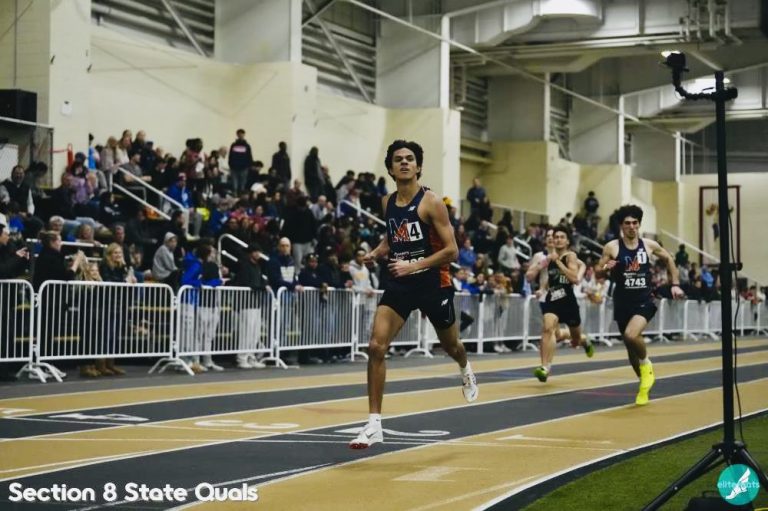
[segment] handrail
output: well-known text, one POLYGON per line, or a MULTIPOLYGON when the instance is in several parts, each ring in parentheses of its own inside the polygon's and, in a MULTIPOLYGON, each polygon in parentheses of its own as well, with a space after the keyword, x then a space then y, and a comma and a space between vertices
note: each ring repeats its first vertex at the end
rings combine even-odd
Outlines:
POLYGON ((164 199, 171 203, 175 205, 182 210, 188 209, 179 202, 169 196, 162 191, 156 188, 143 180, 138 176, 135 175, 123 168, 117 165, 116 170, 132 178, 132 182, 137 182, 143 186, 153 191, 164 199))
MULTIPOLYGON (((218 240, 218 251, 219 257, 224 256, 231 260, 236 262, 240 260, 239 259, 225 250, 222 250, 222 242, 224 238, 229 239, 234 242, 241 247, 247 249, 249 245, 245 242, 235 236, 228 233, 225 233, 220 236, 218 240)), ((270 260, 269 256, 262 253, 260 258, 266 261, 270 260)), ((219 264, 222 262, 219 258, 219 264)))
POLYGON ((579 234, 579 240, 580 242, 584 241, 593 246, 600 248, 601 250, 604 249, 604 245, 601 244, 595 240, 589 237, 582 234, 579 234))
POLYGON ((166 220, 170 220, 172 218, 161 210, 155 206, 149 203, 145 200, 132 193, 122 186, 116 183, 113 183, 113 188, 116 188, 122 192, 132 198, 138 202, 151 209, 166 220))
MULTIPOLYGON (((662 234, 666 235, 682 244, 701 255, 713 260, 717 263, 721 263, 721 260, 713 255, 709 254, 681 238, 663 229, 661 229, 662 234)), ((764 284, 743 271, 736 272, 740 274, 748 279, 753 281, 760 286, 764 286, 764 284)))
POLYGON ((548 213, 540 211, 527 209, 517 208, 510 206, 500 204, 496 203, 490 203, 491 206, 499 209, 503 209, 511 211, 515 211, 525 213, 532 213, 538 215, 547 216, 548 218, 549 214, 548 213))
POLYGON ((362 214, 372 219, 381 225, 386 225, 385 221, 372 214, 365 210, 363 210, 361 206, 353 203, 343 198, 340 202, 345 203, 355 208, 358 212, 358 214, 362 214))
MULTIPOLYGON (((62 246, 68 246, 88 248, 102 248, 103 250, 107 246, 103 244, 97 245, 94 243, 78 242, 62 241, 62 246)), ((29 244, 38 244, 42 242, 38 239, 34 238, 26 238, 25 241, 29 244)))
POLYGON ((517 255, 525 259, 526 260, 530 260, 532 256, 532 248, 529 243, 518 237, 514 237, 513 242, 517 245, 521 246, 527 249, 529 253, 527 254, 520 252, 517 255))

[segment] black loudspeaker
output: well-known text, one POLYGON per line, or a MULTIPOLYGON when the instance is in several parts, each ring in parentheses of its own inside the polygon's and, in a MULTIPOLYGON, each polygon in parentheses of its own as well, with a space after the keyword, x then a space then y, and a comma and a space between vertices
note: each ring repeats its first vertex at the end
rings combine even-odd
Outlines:
POLYGON ((0 91, 0 116, 7 117, 32 122, 37 122, 37 93, 33 92, 16 89, 5 89, 0 91))

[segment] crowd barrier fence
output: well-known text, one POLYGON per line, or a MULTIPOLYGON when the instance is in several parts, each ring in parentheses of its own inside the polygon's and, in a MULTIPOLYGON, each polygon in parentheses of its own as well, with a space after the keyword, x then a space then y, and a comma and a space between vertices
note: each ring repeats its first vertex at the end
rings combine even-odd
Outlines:
MULTIPOLYGON (((367 359, 367 348, 381 291, 356 292, 350 289, 304 288, 297 292, 282 288, 277 292, 239 287, 182 287, 175 295, 168 285, 68 281, 48 281, 37 292, 24 280, 0 280, 0 363, 23 363, 20 373, 44 382, 51 378, 60 382, 64 374, 53 364, 70 360, 137 357, 160 358, 150 372, 174 366, 193 375, 189 363, 193 357, 250 354, 285 369, 284 355, 305 350, 334 350, 342 357, 367 359)), ((510 294, 479 294, 456 293, 454 303, 462 341, 475 344, 478 354, 488 350, 488 343, 516 341, 518 350, 536 349, 541 335, 542 315, 537 298, 510 294)), ((717 340, 722 327, 720 302, 677 301, 662 299, 657 301, 658 312, 645 331, 648 341, 671 342, 670 336, 698 341, 706 338, 717 340)), ((406 356, 417 354, 432 357, 431 349, 440 342, 432 324, 417 310, 412 312, 391 345, 396 350, 406 349, 406 356)), ((595 303, 580 298, 583 331, 595 341, 611 346, 619 337, 611 300, 595 303)), ((768 332, 768 305, 741 300, 733 330, 742 335, 768 332)))

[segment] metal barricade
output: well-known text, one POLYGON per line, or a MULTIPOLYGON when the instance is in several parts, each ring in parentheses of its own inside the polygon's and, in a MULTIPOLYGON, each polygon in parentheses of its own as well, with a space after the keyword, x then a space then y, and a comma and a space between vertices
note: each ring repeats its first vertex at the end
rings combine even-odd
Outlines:
POLYGON ((281 351, 328 348, 348 348, 351 354, 354 350, 353 333, 355 309, 355 292, 349 289, 331 289, 323 290, 306 287, 301 291, 290 291, 285 288, 279 290, 276 298, 278 306, 277 311, 273 356, 279 360, 281 351))
POLYGON ((517 294, 495 294, 483 296, 482 306, 482 337, 481 342, 491 342, 515 340, 524 340, 526 331, 525 298, 517 294))
POLYGON ((687 300, 684 302, 685 310, 684 314, 685 318, 685 329, 683 333, 685 339, 689 338, 698 341, 702 335, 707 335, 707 303, 691 300, 687 300))
POLYGON ((762 301, 759 303, 758 322, 758 334, 768 334, 768 301, 762 301))
POLYGON ((614 306, 615 304, 612 298, 606 298, 603 309, 604 309, 602 322, 603 336, 606 337, 618 337, 621 341, 621 333, 619 330, 618 325, 614 319, 614 306))
POLYGON ((578 298, 582 323, 582 332, 591 338, 593 341, 602 343, 610 347, 614 343, 608 339, 604 334, 604 320, 603 316, 605 312, 605 299, 599 303, 595 303, 587 298, 578 298))
POLYGON ((752 303, 751 301, 741 299, 739 300, 740 314, 740 324, 741 336, 749 333, 756 334, 758 330, 758 324, 759 304, 752 303))
POLYGON ((525 298, 525 305, 523 311, 523 320, 518 323, 522 326, 523 332, 523 342, 519 348, 524 351, 528 349, 532 349, 537 350, 538 348, 530 342, 533 339, 541 339, 541 334, 543 326, 543 315, 541 309, 541 305, 535 296, 532 295, 525 298))
POLYGON ((668 334, 676 334, 684 337, 686 328, 686 302, 682 300, 676 300, 662 299, 659 305, 660 313, 663 306, 663 314, 658 314, 660 323, 659 328, 660 331, 659 336, 664 342, 669 342, 668 334))
POLYGON ((712 301, 707 304, 707 331, 713 334, 720 334, 722 331, 722 316, 721 301, 712 301))
POLYGON ((32 377, 45 381, 45 376, 36 365, 36 356, 35 349, 37 345, 34 341, 34 317, 35 313, 34 292, 30 282, 23 280, 0 280, 0 363, 24 362, 24 366, 17 372, 17 378, 25 373, 30 373, 32 377))
POLYGON ((57 381, 61 381, 61 372, 49 363, 58 360, 80 360, 85 359, 166 356, 170 354, 173 335, 173 292, 169 285, 161 284, 137 284, 81 281, 48 281, 43 283, 38 293, 38 305, 36 329, 40 365, 49 371, 57 381))
POLYGON ((189 371, 188 365, 179 357, 190 357, 204 355, 243 354, 261 354, 267 356, 261 361, 274 361, 272 340, 274 296, 270 290, 261 290, 255 291, 246 287, 231 287, 227 286, 211 287, 205 286, 201 287, 183 286, 178 293, 176 322, 178 335, 175 345, 172 361, 189 371))

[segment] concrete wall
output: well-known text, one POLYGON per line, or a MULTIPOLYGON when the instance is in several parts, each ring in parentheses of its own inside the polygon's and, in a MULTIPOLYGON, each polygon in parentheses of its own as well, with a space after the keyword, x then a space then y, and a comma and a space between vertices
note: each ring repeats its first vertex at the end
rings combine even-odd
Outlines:
POLYGON ((548 135, 544 134, 545 111, 544 106, 544 86, 538 83, 527 79, 511 76, 495 77, 489 79, 488 100, 488 136, 490 141, 531 141, 548 139, 548 135))
POLYGON ((635 130, 633 134, 633 162, 635 166, 635 175, 653 181, 675 181, 676 147, 677 141, 670 136, 652 130, 635 130))
POLYGON ((237 63, 275 62, 288 61, 297 63, 301 61, 301 26, 302 0, 260 0, 256 3, 252 0, 217 0, 215 4, 215 58, 221 61, 237 63))
MULTIPOLYGON (((440 41, 388 20, 381 20, 379 36, 377 40, 376 77, 376 98, 379 105, 390 108, 421 108, 438 107, 440 103, 440 41)), ((434 30, 438 27, 430 27, 429 19, 416 19, 412 21, 418 25, 425 25, 434 30)))
MULTIPOLYGON (((729 185, 740 186, 741 210, 741 257, 746 274, 768 286, 768 267, 765 263, 768 259, 768 240, 763 234, 765 230, 765 191, 768 187, 768 174, 746 173, 735 173, 728 176, 729 185)), ((717 175, 696 176, 684 176, 681 180, 681 189, 682 237, 693 244, 699 246, 699 186, 717 186, 717 175)))

